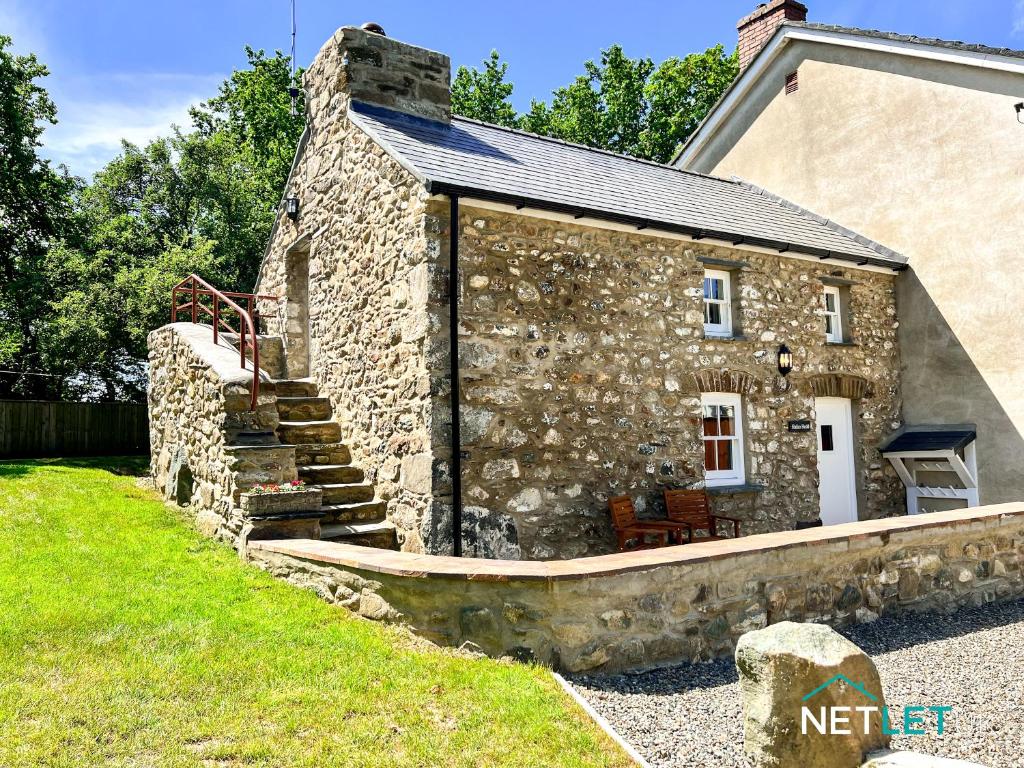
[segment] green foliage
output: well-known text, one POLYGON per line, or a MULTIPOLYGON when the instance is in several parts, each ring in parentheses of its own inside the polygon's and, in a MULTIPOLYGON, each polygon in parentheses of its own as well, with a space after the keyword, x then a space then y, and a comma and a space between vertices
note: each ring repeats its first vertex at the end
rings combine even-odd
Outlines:
POLYGON ((649 105, 648 117, 641 134, 641 149, 639 156, 662 162, 668 162, 678 148, 694 131, 739 73, 738 52, 726 54, 722 45, 718 44, 701 53, 693 53, 681 59, 671 58, 662 63, 651 75, 645 88, 645 97, 649 105))
MULTIPOLYGON (((39 82, 49 73, 34 55, 18 56, 10 52, 11 38, 0 34, 0 366, 7 368, 21 366, 28 370, 37 369, 41 362, 39 350, 42 321, 47 313, 47 291, 41 275, 44 271, 49 244, 63 235, 70 235, 72 222, 70 211, 77 184, 63 169, 57 170, 39 156, 40 138, 45 127, 56 122, 56 108, 39 82)), ((42 377, 15 377, 0 373, 0 394, 16 387, 25 395, 38 395, 47 389, 47 380, 42 377)))
POLYGON ((726 54, 721 44, 681 59, 673 57, 656 66, 649 58, 630 59, 618 44, 602 51, 600 62, 586 61, 583 73, 568 86, 555 90, 550 104, 533 99, 529 110, 518 117, 511 103, 513 84, 506 81, 508 64, 500 61, 499 53, 493 50, 482 71, 460 67, 452 84, 452 110, 456 114, 658 162, 669 162, 678 146, 683 143, 738 74, 738 53, 726 54))
POLYGON ((524 130, 664 163, 670 160, 675 150, 693 131, 739 71, 736 52, 727 56, 721 44, 682 59, 670 58, 656 68, 650 58, 630 59, 617 44, 602 52, 600 64, 585 62, 585 73, 568 86, 556 90, 551 105, 535 100, 520 122, 524 130))
MULTIPOLYGON (((8 367, 47 371, 51 378, 0 376, 0 391, 51 397, 136 400, 145 398, 144 362, 148 332, 168 321, 170 288, 192 271, 227 289, 245 290, 254 284, 259 263, 304 122, 301 96, 293 116, 288 88, 292 82, 289 59, 277 52, 273 58, 247 48, 248 68, 234 73, 221 87, 219 95, 192 111, 193 130, 154 140, 143 148, 124 142, 121 154, 96 174, 91 184, 66 185, 61 199, 46 203, 46 210, 63 213, 68 223, 61 229, 52 226, 36 250, 34 268, 19 285, 19 301, 31 309, 26 323, 34 335, 31 357, 24 354, 25 341, 7 331, 0 333, 0 353, 8 367)), ((52 119, 53 107, 40 88, 29 107, 52 119)))
POLYGON ((514 85, 505 81, 508 68, 508 63, 501 63, 498 51, 492 50, 489 58, 483 62, 484 68, 483 73, 475 68, 470 69, 460 66, 452 83, 451 90, 452 112, 466 117, 509 127, 515 127, 519 124, 516 112, 509 99, 514 85))

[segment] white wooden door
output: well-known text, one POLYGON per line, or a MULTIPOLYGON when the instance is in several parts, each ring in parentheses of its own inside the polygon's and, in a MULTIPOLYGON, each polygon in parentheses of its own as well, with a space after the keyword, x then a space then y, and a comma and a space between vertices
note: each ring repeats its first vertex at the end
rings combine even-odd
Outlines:
POLYGON ((817 459, 819 475, 820 516, 824 526, 857 521, 857 511, 854 466, 852 415, 851 400, 842 398, 822 397, 814 399, 817 418, 817 459))

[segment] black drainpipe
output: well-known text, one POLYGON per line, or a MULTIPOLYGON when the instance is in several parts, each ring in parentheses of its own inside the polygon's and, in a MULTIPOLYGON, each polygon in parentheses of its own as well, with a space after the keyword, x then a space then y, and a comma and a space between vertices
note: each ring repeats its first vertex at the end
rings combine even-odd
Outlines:
POLYGON ((452 520, 453 554, 461 558, 463 548, 461 523, 462 519, 460 414, 460 388, 458 342, 458 311, 459 289, 458 269, 459 237, 459 202, 457 194, 450 194, 450 266, 449 289, 450 355, 452 442, 451 472, 452 476, 452 520))

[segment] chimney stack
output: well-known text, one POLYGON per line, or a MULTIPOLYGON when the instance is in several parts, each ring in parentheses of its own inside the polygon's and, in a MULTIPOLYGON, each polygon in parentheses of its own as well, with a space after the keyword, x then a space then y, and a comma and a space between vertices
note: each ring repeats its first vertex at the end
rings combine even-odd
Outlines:
POLYGON ((307 117, 314 125, 329 117, 338 108, 347 109, 349 100, 365 102, 435 121, 450 123, 450 61, 448 56, 387 37, 379 24, 367 23, 360 27, 347 26, 339 29, 325 44, 304 76, 308 108, 307 117))
POLYGON ((796 0, 771 0, 768 2, 759 4, 753 13, 741 19, 737 24, 738 36, 739 67, 742 72, 784 21, 805 21, 807 16, 807 7, 796 0))

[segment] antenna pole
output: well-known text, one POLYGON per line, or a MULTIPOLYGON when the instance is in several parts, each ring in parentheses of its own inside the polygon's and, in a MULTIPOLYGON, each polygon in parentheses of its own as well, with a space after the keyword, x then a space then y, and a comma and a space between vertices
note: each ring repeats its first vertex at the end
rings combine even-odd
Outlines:
POLYGON ((296 116, 296 109, 297 89, 295 85, 296 59, 296 0, 291 0, 291 53, 290 57, 291 69, 291 82, 289 85, 289 91, 291 98, 291 115, 296 116))

